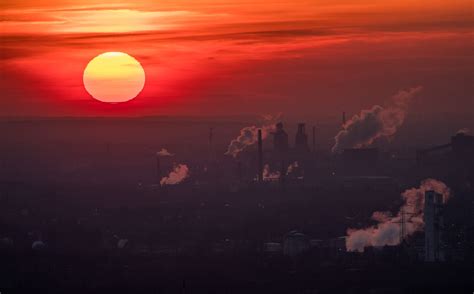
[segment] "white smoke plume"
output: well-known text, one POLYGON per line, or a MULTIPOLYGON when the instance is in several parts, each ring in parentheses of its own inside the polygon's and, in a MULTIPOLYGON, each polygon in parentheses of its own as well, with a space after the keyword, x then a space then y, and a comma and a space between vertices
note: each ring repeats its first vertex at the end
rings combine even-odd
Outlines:
POLYGON ((236 138, 232 140, 228 147, 228 149, 225 155, 230 155, 234 157, 234 158, 247 147, 257 143, 258 139, 258 129, 262 129, 262 140, 265 140, 270 133, 274 131, 276 121, 281 117, 281 113, 275 116, 267 115, 262 116, 264 122, 261 127, 253 126, 244 127, 244 128, 240 130, 240 135, 236 138))
POLYGON ((156 153, 156 155, 161 157, 170 156, 174 156, 174 154, 170 153, 167 149, 163 148, 161 150, 156 153))
POLYGON ((335 136, 335 144, 332 149, 332 153, 339 153, 348 148, 359 148, 371 145, 377 138, 384 137, 390 138, 396 133, 398 129, 404 122, 408 105, 415 95, 421 91, 423 87, 419 86, 406 90, 402 90, 392 97, 391 103, 385 107, 377 105, 368 110, 362 110, 359 115, 355 115, 345 123, 342 130, 335 136))
POLYGON ((281 175, 279 171, 275 172, 272 172, 270 168, 269 164, 265 164, 264 166, 263 173, 263 180, 266 181, 274 181, 279 179, 281 175))
POLYGON ((459 130, 456 132, 457 135, 460 134, 466 135, 470 133, 470 129, 466 128, 463 128, 459 130))
POLYGON ((183 164, 177 164, 169 174, 168 176, 164 177, 160 180, 160 184, 163 186, 164 185, 173 185, 178 184, 188 177, 189 175, 189 169, 187 165, 183 164))
POLYGON ((404 239, 414 233, 423 229, 424 225, 423 219, 424 201, 424 196, 426 191, 434 190, 436 192, 443 195, 443 202, 446 203, 450 196, 450 189, 443 182, 433 179, 426 179, 421 182, 420 187, 405 190, 401 195, 404 202, 396 216, 392 216, 390 212, 383 212, 377 211, 373 213, 372 218, 377 224, 364 229, 347 229, 346 246, 347 251, 354 251, 363 252, 364 248, 373 246, 378 247, 388 245, 396 245, 400 243, 400 234, 401 230, 402 212, 404 217, 404 226, 405 230, 404 239))

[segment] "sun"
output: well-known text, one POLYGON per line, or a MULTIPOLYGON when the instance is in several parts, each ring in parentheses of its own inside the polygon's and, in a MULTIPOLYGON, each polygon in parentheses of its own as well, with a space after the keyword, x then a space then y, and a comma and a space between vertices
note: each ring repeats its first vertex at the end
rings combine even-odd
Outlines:
POLYGON ((106 52, 97 56, 90 61, 84 70, 83 79, 84 86, 88 93, 94 98, 100 101, 108 103, 119 103, 128 101, 133 99, 143 90, 145 83, 145 72, 142 66, 134 57, 122 52, 106 52))

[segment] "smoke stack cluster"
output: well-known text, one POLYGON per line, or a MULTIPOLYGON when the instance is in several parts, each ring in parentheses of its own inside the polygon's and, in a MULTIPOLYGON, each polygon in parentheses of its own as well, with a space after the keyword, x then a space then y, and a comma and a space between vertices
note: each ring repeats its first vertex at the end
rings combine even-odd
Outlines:
POLYGON ((443 203, 447 202, 450 196, 450 190, 443 182, 433 179, 427 179, 421 182, 420 187, 405 190, 401 195, 404 203, 396 215, 392 216, 390 212, 383 212, 377 211, 373 213, 372 218, 377 224, 363 229, 347 229, 346 246, 347 251, 354 251, 363 252, 364 248, 374 246, 378 247, 388 245, 398 245, 401 240, 424 228, 424 223, 423 217, 424 211, 425 191, 433 191, 442 195, 443 203))
POLYGON ((277 120, 282 116, 280 114, 274 117, 269 115, 264 116, 265 123, 261 127, 253 126, 245 127, 240 130, 240 135, 236 138, 232 140, 228 147, 227 151, 224 155, 230 155, 235 158, 241 152, 246 148, 258 142, 258 130, 260 129, 262 133, 262 140, 265 140, 275 129, 275 124, 277 120))
POLYGON ((177 164, 169 174, 168 176, 162 178, 160 182, 161 185, 173 185, 178 184, 188 177, 189 175, 189 169, 187 165, 183 164, 177 164))
POLYGON ((350 119, 344 123, 343 128, 335 137, 335 144, 332 149, 332 153, 339 153, 348 148, 359 148, 371 145, 377 138, 384 137, 389 137, 393 136, 404 122, 408 105, 414 96, 422 90, 421 86, 406 90, 402 90, 392 97, 391 104, 385 107, 377 105, 368 110, 362 110, 359 115, 355 115, 350 119))

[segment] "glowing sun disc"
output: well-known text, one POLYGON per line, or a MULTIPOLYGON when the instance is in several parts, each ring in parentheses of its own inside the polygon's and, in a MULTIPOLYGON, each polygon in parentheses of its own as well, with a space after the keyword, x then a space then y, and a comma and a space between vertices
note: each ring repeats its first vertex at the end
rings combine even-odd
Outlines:
POLYGON ((116 103, 125 102, 134 99, 143 89, 145 82, 145 73, 143 68, 137 60, 128 54, 121 52, 106 52, 97 56, 90 61, 84 70, 83 79, 84 86, 88 93, 94 98, 100 101, 110 103, 116 103))

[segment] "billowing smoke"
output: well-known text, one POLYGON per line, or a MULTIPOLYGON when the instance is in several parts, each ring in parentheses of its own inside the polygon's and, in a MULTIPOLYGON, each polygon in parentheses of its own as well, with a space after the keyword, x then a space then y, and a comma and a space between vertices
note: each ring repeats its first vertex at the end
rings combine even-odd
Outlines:
POLYGON ((385 107, 377 105, 368 110, 362 110, 359 115, 355 115, 345 123, 342 130, 335 136, 335 144, 332 149, 332 153, 339 153, 348 148, 359 148, 371 145, 377 138, 384 137, 389 138, 395 134, 397 130, 404 122, 408 105, 414 96, 422 90, 421 85, 407 90, 402 90, 392 97, 391 103, 385 107))
POLYGON ((161 185, 173 185, 178 184, 188 177, 189 175, 189 169, 187 165, 183 164, 177 164, 169 174, 168 176, 162 178, 160 182, 161 185))
POLYGON ((274 131, 276 121, 281 117, 281 113, 275 116, 267 115, 262 116, 264 120, 264 123, 261 127, 253 126, 244 127, 244 128, 240 130, 240 135, 236 138, 232 140, 228 147, 228 149, 225 155, 230 155, 235 158, 242 151, 249 146, 254 145, 258 140, 258 129, 262 129, 262 140, 265 140, 270 133, 274 131))
POLYGON ((263 180, 266 181, 274 181, 279 179, 281 175, 279 171, 275 172, 272 172, 270 168, 269 164, 265 164, 264 166, 263 173, 263 180))
POLYGON ((364 229, 347 229, 346 248, 349 251, 354 251, 363 252, 365 247, 375 246, 376 247, 388 245, 396 245, 400 243, 400 234, 401 230, 402 214, 404 219, 404 238, 409 236, 418 231, 422 230, 424 226, 423 217, 425 191, 433 190, 438 193, 443 195, 444 204, 450 197, 450 190, 443 182, 432 179, 427 179, 421 182, 420 187, 405 190, 401 195, 404 202, 396 216, 392 216, 390 212, 381 212, 377 211, 373 213, 372 218, 377 224, 364 229))
POLYGON ((174 154, 170 153, 167 149, 163 148, 161 150, 156 153, 156 155, 161 157, 170 156, 174 156, 174 154))
POLYGON ((458 134, 465 135, 469 134, 470 132, 471 131, 467 128, 463 128, 461 129, 456 132, 457 136, 458 134))

